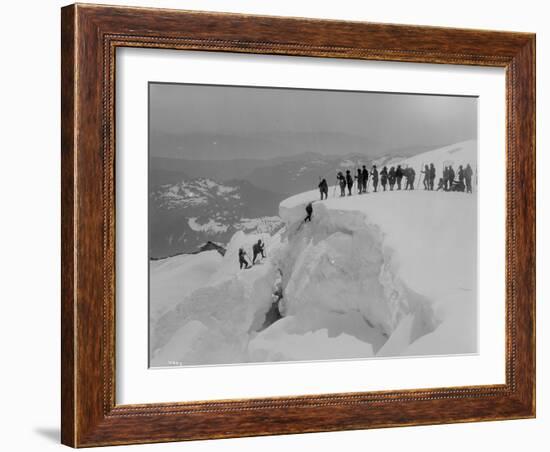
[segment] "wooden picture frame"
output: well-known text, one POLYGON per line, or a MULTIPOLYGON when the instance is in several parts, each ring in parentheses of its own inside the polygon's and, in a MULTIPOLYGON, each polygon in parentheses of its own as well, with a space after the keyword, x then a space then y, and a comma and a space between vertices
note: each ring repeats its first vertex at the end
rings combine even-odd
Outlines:
POLYGON ((535 34, 505 32, 212 13, 75 4, 62 8, 62 346, 61 350, 62 420, 62 443, 76 447, 189 440, 493 420, 530 418, 535 416, 535 34), (499 385, 335 394, 201 402, 181 402, 141 405, 116 405, 115 400, 115 132, 115 50, 120 47, 137 47, 393 61, 502 67, 506 70, 506 384, 499 385))

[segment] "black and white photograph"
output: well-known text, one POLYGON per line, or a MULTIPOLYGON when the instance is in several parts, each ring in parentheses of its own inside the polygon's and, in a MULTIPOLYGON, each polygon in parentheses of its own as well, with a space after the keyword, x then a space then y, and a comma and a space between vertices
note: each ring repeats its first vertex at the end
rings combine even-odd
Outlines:
POLYGON ((192 366, 478 354, 478 97, 472 96, 169 83, 149 82, 148 239, 149 265, 149 367, 192 366))

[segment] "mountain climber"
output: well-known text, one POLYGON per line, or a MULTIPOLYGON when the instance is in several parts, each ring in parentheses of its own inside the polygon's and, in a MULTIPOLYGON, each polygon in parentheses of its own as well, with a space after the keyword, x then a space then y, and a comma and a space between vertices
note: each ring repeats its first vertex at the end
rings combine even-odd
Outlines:
POLYGON ((350 170, 346 170, 346 180, 348 191, 348 196, 351 196, 352 194, 353 183, 353 179, 351 175, 350 170))
POLYGON ((304 220, 304 223, 309 221, 310 222, 311 222, 311 218, 313 211, 312 202, 311 202, 307 204, 305 209, 307 214, 307 215, 304 220))
POLYGON ((455 172, 451 164, 448 168, 448 174, 449 188, 450 190, 454 182, 455 176, 455 172))
POLYGON ((246 252, 242 246, 239 250, 238 254, 239 258, 240 269, 242 269, 244 265, 245 269, 251 268, 250 267, 250 265, 247 260, 246 257, 248 257, 246 252))
POLYGON ((430 190, 434 191, 434 185, 436 176, 436 172, 435 167, 433 163, 430 164, 429 184, 430 190))
POLYGON ((318 186, 320 191, 321 199, 321 200, 329 198, 328 197, 328 184, 325 178, 323 178, 319 184, 318 186))
POLYGON ((410 179, 410 168, 407 167, 403 169, 403 173, 405 180, 405 185, 404 190, 408 190, 409 189, 410 179))
POLYGON ((413 167, 410 167, 409 170, 408 182, 409 184, 409 190, 414 190, 414 185, 416 173, 413 167))
POLYGON ((449 167, 447 166, 445 166, 443 170, 443 178, 444 190, 447 191, 449 186, 449 167))
POLYGON ((392 166, 389 171, 388 176, 389 183, 390 187, 390 191, 393 191, 396 180, 396 171, 394 166, 392 166))
POLYGON ((261 257, 265 258, 264 249, 264 245, 261 239, 259 239, 253 246, 253 255, 252 264, 254 265, 256 261, 256 257, 261 254, 261 257))
POLYGON ((459 168, 457 173, 458 175, 458 179, 460 183, 464 183, 464 179, 465 175, 464 174, 464 170, 462 165, 459 165, 459 168))
POLYGON ((356 180, 357 178, 357 185, 358 193, 361 194, 362 194, 363 190, 362 192, 363 183, 362 185, 363 176, 362 172, 360 168, 357 169, 357 174, 355 177, 356 180))
POLYGON ((345 196, 346 179, 342 172, 341 171, 337 173, 337 179, 340 187, 341 193, 341 197, 345 196))
POLYGON ((368 178, 369 174, 368 170, 367 170, 365 165, 363 165, 362 168, 362 177, 363 175, 362 182, 362 193, 367 193, 368 178))
POLYGON ((378 172, 376 165, 373 165, 371 172, 372 179, 374 192, 377 192, 378 180, 379 173, 378 172))
POLYGON ((397 190, 401 190, 401 184, 404 173, 401 167, 401 165, 398 165, 396 170, 395 173, 397 185, 397 190))
POLYGON ((382 188, 383 186, 383 191, 386 191, 386 187, 388 180, 388 171, 386 166, 384 166, 380 173, 380 177, 382 188))
POLYGON ((464 175, 466 184, 466 189, 467 193, 472 193, 472 181, 473 171, 469 163, 467 165, 464 171, 464 175))
POLYGON ((424 170, 421 170, 421 172, 424 176, 423 181, 424 190, 428 190, 430 185, 430 169, 428 165, 427 164, 424 166, 424 170))

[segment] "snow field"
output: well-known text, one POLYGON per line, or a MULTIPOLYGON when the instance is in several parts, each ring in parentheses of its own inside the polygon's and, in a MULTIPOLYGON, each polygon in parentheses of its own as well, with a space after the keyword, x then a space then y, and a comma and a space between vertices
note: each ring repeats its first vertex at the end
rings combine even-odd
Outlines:
MULTIPOLYGON (((477 268, 477 204, 475 195, 415 190, 372 193, 318 201, 319 191, 306 192, 287 199, 280 204, 279 214, 286 226, 274 235, 237 232, 229 242, 225 257, 203 254, 173 258, 151 264, 151 343, 151 366, 189 365, 401 356, 475 353, 477 349, 477 268), (238 248, 245 247, 252 261, 252 246, 260 238, 265 241, 267 258, 249 270, 238 270, 238 248), (283 318, 263 329, 266 314, 273 302, 273 290, 281 271, 283 298, 278 304, 283 318), (314 201, 312 222, 303 224, 306 203, 314 201), (194 281, 184 288, 175 280, 194 281)), ((464 142, 405 160, 410 165, 432 162, 436 165, 475 162, 476 142, 464 142)))

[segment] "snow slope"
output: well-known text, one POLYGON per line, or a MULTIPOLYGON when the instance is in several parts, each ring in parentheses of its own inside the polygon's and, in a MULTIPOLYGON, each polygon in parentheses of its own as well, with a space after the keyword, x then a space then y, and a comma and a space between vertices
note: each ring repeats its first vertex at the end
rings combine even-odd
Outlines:
MULTIPOLYGON (((153 366, 164 366, 176 363, 191 364, 202 364, 248 362, 247 347, 251 334, 259 329, 264 322, 265 314, 271 303, 271 291, 276 275, 269 262, 255 266, 247 270, 238 270, 238 247, 245 247, 250 255, 253 243, 262 237, 266 242, 266 252, 270 253, 272 244, 277 245, 279 236, 259 235, 247 235, 239 230, 233 237, 223 257, 213 250, 218 257, 214 266, 204 266, 194 274, 199 285, 194 291, 182 294, 178 302, 151 326, 150 346, 153 366)), ((203 262, 203 253, 186 257, 199 262, 203 262)), ((151 305, 156 304, 151 295, 151 305)), ((152 272, 151 279, 156 276, 152 272)))
POLYGON ((221 255, 216 251, 212 250, 195 255, 181 255, 166 259, 150 261, 151 299, 155 301, 151 305, 150 317, 152 322, 179 303, 183 297, 208 283, 212 273, 217 269, 222 259, 221 255))
MULTIPOLYGON (((314 245, 315 238, 309 242, 292 273, 296 278, 297 284, 292 279, 287 287, 287 295, 297 292, 297 299, 332 309, 356 309, 390 337, 408 317, 407 342, 391 349, 380 349, 378 355, 401 354, 416 339, 435 330, 441 336, 447 328, 457 334, 447 335, 445 341, 434 340, 422 347, 413 348, 414 354, 438 354, 442 352, 467 353, 476 352, 476 268, 471 265, 476 261, 477 245, 476 239, 477 215, 475 197, 461 193, 429 192, 423 191, 409 192, 386 192, 315 202, 312 228, 328 229, 328 237, 314 245), (307 282, 305 275, 315 278, 307 282)), ((292 222, 303 215, 303 206, 317 194, 313 192, 288 199, 281 204, 281 216, 292 222)))
POLYGON ((433 163, 438 173, 438 178, 444 165, 453 165, 455 172, 459 165, 463 165, 470 164, 475 171, 477 159, 477 140, 469 140, 444 147, 436 149, 413 156, 394 163, 395 165, 400 164, 403 166, 411 166, 417 170, 421 168, 426 164, 433 163))
MULTIPOLYGON (((463 193, 415 191, 373 193, 318 201, 318 191, 305 192, 287 199, 280 204, 279 215, 285 223, 285 228, 274 235, 262 234, 268 252, 262 263, 247 270, 238 270, 238 249, 243 245, 250 255, 252 245, 261 236, 238 231, 232 238, 223 257, 219 255, 207 264, 202 253, 189 257, 189 264, 176 278, 194 279, 195 289, 178 293, 166 291, 170 299, 159 304, 167 307, 151 327, 151 365, 156 366, 356 358, 464 353, 475 353, 477 349, 476 267, 472 265, 477 258, 477 196, 463 193), (283 298, 277 303, 282 319, 266 325, 267 313, 277 299, 273 297, 274 287, 281 286, 283 298), (312 222, 304 224, 305 204, 314 200, 312 222)), ((419 166, 424 162, 434 162, 436 167, 452 159, 454 165, 475 161, 476 142, 464 142, 407 159, 402 163, 419 166)), ((168 284, 176 274, 151 271, 152 286, 168 284)))

